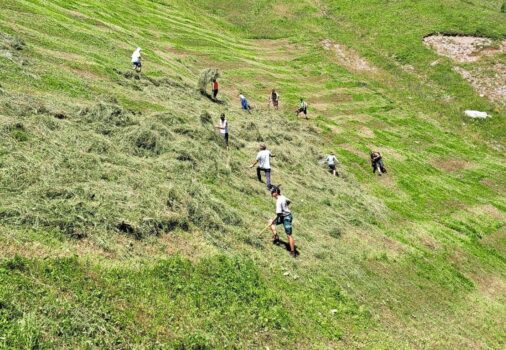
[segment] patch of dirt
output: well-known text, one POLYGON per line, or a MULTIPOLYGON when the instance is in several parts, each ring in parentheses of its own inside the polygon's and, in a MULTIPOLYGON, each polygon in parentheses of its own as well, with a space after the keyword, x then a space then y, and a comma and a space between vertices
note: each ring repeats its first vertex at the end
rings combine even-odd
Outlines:
MULTIPOLYGON (((386 161, 388 158, 397 160, 398 161, 406 161, 407 157, 395 149, 388 147, 381 147, 381 148, 380 152, 386 157, 386 161)), ((369 145, 370 149, 374 149, 375 148, 373 145, 369 145)))
POLYGON ((34 49, 37 52, 45 56, 50 56, 67 61, 72 62, 85 62, 86 58, 79 54, 62 51, 58 51, 45 48, 37 46, 35 46, 34 49))
MULTIPOLYGON (((477 92, 481 97, 485 97, 498 104, 506 105, 506 65, 492 57, 506 53, 506 40, 499 42, 495 42, 491 39, 487 38, 468 36, 433 35, 424 38, 424 44, 436 51, 439 55, 447 57, 459 64, 470 63, 477 63, 472 66, 466 65, 465 67, 459 66, 454 67, 454 70, 462 76, 477 92), (489 57, 487 60, 483 59, 485 57, 489 57)), ((438 64, 439 59, 431 64, 432 65, 438 64)))
POLYGON ((365 158, 368 159, 368 154, 359 150, 355 149, 352 145, 348 144, 340 144, 339 147, 346 150, 355 155, 361 158, 365 158))
POLYGON ((331 92, 333 93, 321 94, 316 94, 312 96, 311 95, 312 106, 315 102, 318 103, 322 103, 331 104, 347 102, 353 102, 353 97, 346 93, 340 92, 331 92))
POLYGON ((214 249, 200 239, 196 239, 196 235, 188 233, 180 233, 176 235, 175 234, 161 235, 160 240, 164 246, 165 253, 172 256, 178 255, 188 259, 193 262, 198 261, 207 256, 214 254, 214 249))
POLYGON ((490 67, 476 67, 469 69, 465 69, 461 67, 455 67, 454 70, 460 74, 463 78, 469 82, 474 89, 478 92, 481 97, 486 97, 497 103, 506 105, 506 65, 501 63, 497 63, 490 67))
POLYGON ((484 205, 479 205, 471 207, 470 210, 473 214, 480 215, 484 214, 493 218, 501 221, 506 220, 506 213, 505 213, 498 209, 494 206, 490 204, 482 204, 484 205))
POLYGON ((361 57, 357 52, 352 49, 340 44, 334 42, 329 39, 324 39, 321 43, 324 49, 330 51, 330 50, 334 51, 339 62, 343 66, 351 70, 357 71, 368 72, 376 72, 379 70, 377 68, 371 65, 368 61, 361 57))
POLYGON ((488 273, 479 271, 481 272, 472 275, 472 278, 475 282, 481 294, 488 298, 495 300, 506 300, 506 284, 504 280, 498 276, 488 273))
POLYGON ((424 43, 431 48, 436 51, 439 55, 447 57, 459 63, 477 62, 481 57, 493 55, 506 52, 506 40, 504 40, 495 48, 493 39, 479 37, 467 36, 432 35, 424 38, 424 43))
POLYGON ((495 191, 501 191, 503 190, 503 186, 502 186, 498 183, 492 179, 488 178, 487 178, 480 180, 480 183, 486 186, 495 191))
POLYGON ((506 226, 504 226, 495 232, 488 235, 484 237, 481 241, 484 245, 491 247, 496 250, 500 253, 504 255, 506 255, 506 226))
POLYGON ((363 137, 368 138, 374 138, 375 136, 374 131, 368 128, 368 127, 363 126, 358 129, 358 134, 363 137))
POLYGON ((349 231, 349 234, 343 235, 342 240, 343 244, 350 245, 355 247, 360 246, 364 246, 364 252, 368 255, 372 257, 380 255, 384 253, 390 258, 394 259, 402 255, 407 252, 409 248, 397 241, 389 237, 354 228, 349 231))
POLYGON ((436 250, 440 248, 438 243, 435 239, 430 236, 426 234, 424 235, 420 235, 419 238, 421 243, 426 247, 432 250, 436 250))
POLYGON ((101 76, 89 70, 81 69, 67 69, 71 72, 76 75, 85 79, 91 80, 94 81, 103 79, 101 76))
POLYGON ((448 172, 452 172, 464 169, 468 169, 472 167, 472 165, 470 162, 460 159, 439 159, 431 161, 431 164, 438 169, 444 171, 448 172))
POLYGON ((354 121, 356 121, 364 123, 369 123, 373 121, 374 119, 374 118, 368 115, 364 114, 357 114, 349 115, 351 114, 346 114, 342 116, 337 117, 340 119, 346 119, 344 118, 354 121))

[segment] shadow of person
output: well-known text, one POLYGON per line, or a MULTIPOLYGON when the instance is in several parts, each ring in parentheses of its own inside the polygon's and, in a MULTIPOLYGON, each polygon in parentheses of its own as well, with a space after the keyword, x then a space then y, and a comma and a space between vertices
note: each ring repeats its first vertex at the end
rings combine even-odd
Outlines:
POLYGON ((216 99, 210 94, 206 92, 202 92, 201 90, 201 95, 205 97, 211 101, 211 102, 222 105, 225 104, 225 101, 217 99, 216 99))
MULTIPOLYGON (((282 248, 285 248, 286 251, 290 252, 290 246, 288 242, 281 240, 283 239, 278 239, 277 241, 273 243, 275 245, 282 248)), ((297 258, 300 254, 299 250, 298 249, 296 245, 295 248, 295 255, 297 258)))

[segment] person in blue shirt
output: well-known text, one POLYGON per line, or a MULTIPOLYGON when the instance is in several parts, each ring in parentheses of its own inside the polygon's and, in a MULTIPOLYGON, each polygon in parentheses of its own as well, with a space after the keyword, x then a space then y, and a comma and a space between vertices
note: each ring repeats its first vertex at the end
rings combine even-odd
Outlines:
POLYGON ((242 109, 247 111, 250 112, 251 108, 248 101, 245 96, 241 93, 239 96, 241 103, 242 109))

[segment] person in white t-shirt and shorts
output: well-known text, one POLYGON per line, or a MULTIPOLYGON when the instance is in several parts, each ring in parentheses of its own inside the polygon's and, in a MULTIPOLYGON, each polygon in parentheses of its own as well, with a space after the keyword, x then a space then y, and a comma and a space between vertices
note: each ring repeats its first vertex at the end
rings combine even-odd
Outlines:
POLYGON ((335 176, 339 176, 339 175, 336 168, 338 161, 335 155, 335 153, 331 153, 325 159, 328 165, 329 169, 332 173, 335 176))
POLYGON ((292 227, 293 217, 290 209, 289 208, 290 200, 281 194, 280 186, 272 186, 270 190, 272 197, 276 199, 276 217, 270 223, 270 228, 273 235, 273 243, 276 244, 279 242, 279 237, 276 230, 276 225, 283 225, 286 234, 289 242, 290 252, 293 257, 296 257, 295 241, 292 235, 293 228, 292 227))
POLYGON ((260 182, 262 182, 261 172, 265 172, 267 190, 271 190, 271 173, 270 158, 275 156, 267 149, 265 144, 260 144, 260 150, 257 155, 255 162, 249 167, 252 168, 256 165, 259 164, 257 168, 257 177, 260 182))

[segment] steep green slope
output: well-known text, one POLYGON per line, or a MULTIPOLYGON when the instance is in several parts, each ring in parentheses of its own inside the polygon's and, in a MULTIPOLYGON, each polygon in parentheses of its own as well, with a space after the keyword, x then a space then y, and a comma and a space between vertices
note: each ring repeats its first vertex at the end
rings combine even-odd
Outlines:
POLYGON ((329 1, 107 1, 6 1, 0 13, 0 224, 0 343, 2 348, 165 348, 169 349, 266 348, 334 349, 339 348, 502 348, 505 344, 503 332, 506 312, 504 110, 479 96, 453 71, 450 60, 431 66, 438 57, 421 43, 423 36, 437 31, 475 33, 497 38, 506 37, 506 16, 499 11, 500 1, 465 2, 329 1), (275 154, 273 179, 293 201, 295 236, 301 255, 295 261, 283 249, 269 244, 269 234, 261 232, 275 205, 248 165, 254 158, 259 142, 266 142, 275 154), (214 104, 194 90, 199 72, 207 67, 220 67, 223 104, 214 104), (369 69, 356 69, 321 43, 343 43, 367 59, 369 69), (371 175, 367 150, 378 147, 384 154, 390 173, 382 179, 371 175), (213 126, 223 111, 231 122, 231 149, 226 151, 213 126), (333 149, 341 162, 342 178, 334 179, 317 162, 333 149), (137 45, 144 49, 145 68, 140 77, 129 70, 129 56, 137 45), (490 120, 469 121, 460 116, 465 108, 483 109, 494 114, 490 120), (299 120, 292 114, 300 95, 310 103, 310 121, 299 120), (267 95, 273 86, 281 93, 282 109, 275 112, 267 108, 267 95), (237 99, 239 92, 247 94, 255 108, 251 115, 241 112, 237 99))

